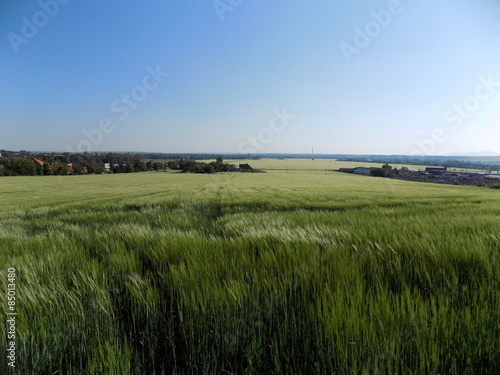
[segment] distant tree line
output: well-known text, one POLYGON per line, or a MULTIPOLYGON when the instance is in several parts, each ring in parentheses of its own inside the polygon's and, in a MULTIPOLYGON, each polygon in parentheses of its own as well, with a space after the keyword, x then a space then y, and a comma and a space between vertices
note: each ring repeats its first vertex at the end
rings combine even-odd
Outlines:
POLYGON ((59 163, 63 163, 67 164, 72 163, 86 163, 92 165, 98 163, 109 163, 114 164, 133 163, 137 160, 153 160, 168 159, 163 157, 161 158, 155 156, 161 156, 161 154, 122 153, 109 152, 105 153, 71 153, 67 152, 61 153, 54 152, 48 153, 35 153, 25 151, 15 152, 2 150, 0 151, 2 158, 16 158, 31 159, 36 158, 50 164, 59 163))
POLYGON ((187 158, 182 158, 168 161, 161 159, 144 161, 141 157, 149 156, 164 157, 165 154, 116 153, 33 153, 26 151, 12 152, 0 149, 0 176, 27 176, 64 175, 77 174, 75 175, 110 173, 132 173, 163 170, 168 169, 178 170, 184 173, 211 173, 235 171, 239 170, 235 165, 223 163, 222 157, 218 156, 215 161, 210 163, 200 162, 187 158))
POLYGON ((152 171, 158 171, 166 168, 166 163, 160 162, 136 160, 132 162, 126 161, 124 162, 117 158, 117 162, 111 163, 93 163, 88 161, 67 163, 56 159, 52 162, 31 157, 30 158, 18 157, 2 157, 0 159, 0 176, 28 176, 67 175, 74 174, 78 175, 91 174, 114 173, 130 173, 152 171), (109 164, 109 169, 102 167, 103 164, 109 164), (35 161, 35 159, 42 161, 42 163, 35 161))
POLYGON ((238 169, 235 165, 223 163, 221 161, 209 162, 211 163, 198 162, 190 160, 182 159, 178 161, 171 161, 166 164, 169 169, 180 170, 184 173, 206 173, 211 174, 221 172, 227 172, 238 171, 238 169))
MULTIPOLYGON (((130 152, 85 152, 81 153, 61 152, 30 152, 25 150, 17 151, 0 150, 1 156, 9 158, 13 157, 32 158, 37 158, 52 163, 76 163, 80 162, 97 163, 118 163, 133 162, 138 159, 143 160, 163 161, 184 159, 187 160, 206 160, 215 159, 221 156, 221 154, 207 153, 152 153, 130 152)), ((234 154, 228 154, 223 157, 231 159, 259 159, 265 156, 234 154)))

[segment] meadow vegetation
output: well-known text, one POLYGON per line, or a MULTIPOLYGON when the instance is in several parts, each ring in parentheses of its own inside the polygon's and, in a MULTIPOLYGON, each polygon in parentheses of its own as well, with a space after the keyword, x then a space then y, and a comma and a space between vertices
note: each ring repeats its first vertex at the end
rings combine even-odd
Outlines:
MULTIPOLYGON (((273 168, 262 174, 224 173, 214 175, 155 172, 121 175, 10 177, 0 180, 0 268, 2 290, 6 289, 6 273, 9 266, 17 269, 18 354, 16 371, 7 368, 5 359, 0 360, 0 373, 5 374, 363 374, 492 374, 500 371, 500 250, 500 198, 498 190, 461 186, 426 184, 329 172, 303 161, 304 169, 273 168)), ((0 349, 6 346, 5 323, 0 326, 0 349)), ((249 161, 251 167, 266 169, 263 165, 249 161)))

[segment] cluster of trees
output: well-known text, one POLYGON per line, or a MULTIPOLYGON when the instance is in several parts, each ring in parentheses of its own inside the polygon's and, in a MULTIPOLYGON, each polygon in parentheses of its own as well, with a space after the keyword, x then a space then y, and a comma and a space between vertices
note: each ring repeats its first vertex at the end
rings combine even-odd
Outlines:
POLYGON ((121 164, 113 164, 112 173, 131 173, 151 171, 157 171, 165 169, 165 164, 160 162, 154 162, 152 161, 144 162, 141 160, 137 160, 133 162, 128 162, 121 164))
POLYGON ((223 163, 223 158, 219 155, 214 154, 172 154, 150 153, 132 153, 98 152, 94 153, 46 152, 12 151, 0 150, 0 176, 14 176, 55 175, 117 173, 130 173, 150 171, 157 171, 168 168, 186 173, 210 173, 240 171, 235 165, 223 163), (216 161, 209 163, 199 162, 195 160, 196 155, 205 159, 212 155, 216 161), (110 164, 108 170, 101 166, 110 164), (36 162, 35 159, 44 162, 42 163, 36 162), (151 161, 144 162, 144 158, 151 161), (179 159, 180 155, 186 156, 179 159))
POLYGON ((208 163, 191 160, 183 159, 175 161, 161 162, 136 160, 132 162, 114 163, 109 163, 110 169, 108 170, 98 165, 103 163, 77 162, 73 162, 71 166, 64 162, 49 162, 43 159, 43 165, 35 161, 34 158, 14 157, 9 158, 3 157, 0 160, 0 176, 68 175, 73 174, 77 175, 109 173, 131 173, 162 170, 168 168, 174 170, 178 170, 184 173, 206 173, 210 174, 220 172, 230 172, 241 171, 235 165, 231 164, 223 163, 221 157, 216 161, 208 163))
POLYGON ((72 170, 71 167, 64 163, 57 166, 57 168, 52 169, 50 165, 46 163, 42 165, 36 163, 31 159, 26 159, 18 157, 13 158, 1 158, 0 161, 1 168, 0 169, 0 176, 16 176, 20 175, 23 176, 46 175, 63 175, 70 174, 72 170))
POLYGON ((145 160, 145 159, 161 161, 159 160, 167 158, 161 158, 162 154, 120 153, 113 152, 97 153, 90 153, 86 152, 82 153, 59 152, 31 152, 22 150, 18 152, 0 150, 1 156, 4 158, 16 158, 31 159, 36 158, 44 161, 50 164, 55 164, 84 163, 90 165, 101 163, 121 164, 129 162, 129 163, 133 163, 138 160, 145 160))
POLYGON ((235 165, 227 164, 217 161, 209 163, 198 162, 190 160, 182 159, 178 161, 172 161, 167 163, 167 167, 171 169, 178 170, 182 170, 183 173, 206 173, 210 174, 220 172, 226 172, 237 171, 238 169, 235 165))
POLYGON ((383 168, 372 168, 370 171, 371 175, 375 177, 394 177, 396 171, 394 170, 390 170, 383 168))
POLYGON ((152 161, 146 162, 139 160, 135 160, 134 162, 130 162, 111 164, 113 166, 110 171, 102 167, 98 167, 88 162, 80 162, 73 168, 65 162, 60 163, 56 162, 50 163, 46 161, 42 165, 34 161, 33 158, 13 157, 9 158, 3 157, 0 160, 0 176, 21 176, 68 175, 73 174, 82 175, 86 174, 117 173, 129 173, 151 171, 157 171, 165 168, 165 163, 152 161))
MULTIPOLYGON (((186 159, 186 160, 215 159, 221 155, 215 154, 194 154, 148 153, 126 152, 95 152, 91 153, 87 152, 80 153, 62 152, 44 152, 14 151, 0 150, 1 156, 8 158, 17 157, 29 159, 36 158, 42 160, 51 164, 56 163, 86 163, 91 164, 102 163, 121 164, 129 162, 133 163, 137 160, 149 160, 158 161, 186 159)), ((244 158, 240 154, 238 158, 244 158)))

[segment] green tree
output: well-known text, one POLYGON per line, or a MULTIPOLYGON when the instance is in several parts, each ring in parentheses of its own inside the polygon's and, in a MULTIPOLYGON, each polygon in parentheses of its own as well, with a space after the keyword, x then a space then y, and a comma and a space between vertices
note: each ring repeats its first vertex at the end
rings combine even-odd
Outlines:
POLYGON ((10 160, 9 171, 14 175, 23 175, 27 176, 36 174, 36 169, 35 164, 31 159, 19 158, 13 158, 10 160))
POLYGON ((43 175, 43 166, 37 163, 35 165, 36 175, 40 175, 39 176, 43 175))
POLYGON ((96 173, 96 169, 93 165, 89 163, 87 166, 87 172, 88 174, 92 174, 96 173))
POLYGON ((387 175, 387 170, 383 168, 372 168, 370 172, 372 176, 379 177, 386 177, 387 175))
POLYGON ((132 173, 134 172, 134 168, 132 164, 128 162, 126 163, 122 166, 124 171, 124 173, 132 173))
POLYGON ((200 164, 194 161, 184 161, 186 162, 182 163, 182 172, 185 173, 191 172, 192 173, 198 171, 200 168, 200 164))
POLYGON ((210 164, 206 165, 203 169, 203 172, 206 173, 211 174, 215 173, 215 170, 212 164, 210 164))
POLYGON ((79 165, 79 166, 76 167, 75 170, 74 170, 76 174, 80 175, 84 175, 85 173, 85 169, 84 167, 79 165))
POLYGON ((167 167, 170 169, 175 169, 173 170, 180 169, 179 163, 176 161, 168 161, 167 163, 167 167))
POLYGON ((53 173, 52 169, 51 168, 50 164, 46 163, 45 163, 42 168, 43 174, 44 175, 52 175, 53 173))
POLYGON ((71 167, 68 164, 64 163, 60 165, 58 169, 57 169, 55 174, 58 175, 69 175, 72 171, 71 167))
POLYGON ((148 170, 147 164, 140 160, 136 160, 138 161, 135 161, 133 167, 135 172, 143 172, 148 170))

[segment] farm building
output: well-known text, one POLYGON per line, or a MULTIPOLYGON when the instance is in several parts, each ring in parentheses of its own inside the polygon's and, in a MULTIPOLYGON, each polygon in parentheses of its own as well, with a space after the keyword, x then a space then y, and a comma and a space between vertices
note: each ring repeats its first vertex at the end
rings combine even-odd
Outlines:
POLYGON ((346 173, 354 173, 354 168, 339 168, 339 172, 346 173))
POLYGON ((487 179, 496 180, 500 180, 500 175, 496 174, 498 175, 488 175, 484 177, 487 179))
POLYGON ((367 175, 371 175, 371 168, 363 167, 358 167, 353 169, 355 174, 367 175))
POLYGON ((446 172, 447 170, 447 168, 445 167, 426 167, 425 170, 425 172, 433 175, 442 174, 446 172))
POLYGON ((247 163, 243 164, 239 164, 239 169, 242 170, 253 170, 253 168, 247 163))

